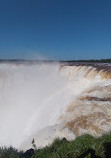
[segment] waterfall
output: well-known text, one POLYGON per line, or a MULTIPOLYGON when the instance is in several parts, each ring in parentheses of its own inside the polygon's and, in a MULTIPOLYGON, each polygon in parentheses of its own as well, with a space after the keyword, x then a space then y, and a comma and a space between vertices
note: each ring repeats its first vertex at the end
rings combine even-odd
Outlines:
POLYGON ((69 140, 73 139, 78 136, 84 133, 88 133, 93 135, 98 136, 111 130, 111 72, 102 69, 98 69, 92 66, 76 65, 71 66, 58 63, 48 63, 22 64, 17 64, 16 62, 12 64, 5 63, 0 64, 0 146, 7 146, 11 145, 17 148, 27 149, 31 147, 31 142, 33 138, 38 148, 49 144, 57 137, 61 138, 65 137, 69 140))

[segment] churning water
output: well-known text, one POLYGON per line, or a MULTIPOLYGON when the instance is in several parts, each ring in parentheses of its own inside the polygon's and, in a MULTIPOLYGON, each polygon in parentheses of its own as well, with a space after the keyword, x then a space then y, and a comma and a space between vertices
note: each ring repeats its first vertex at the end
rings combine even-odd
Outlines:
POLYGON ((111 130, 111 73, 101 69, 99 70, 93 67, 89 66, 72 66, 64 65, 57 63, 52 64, 50 63, 26 64, 6 64, 0 64, 0 146, 7 146, 11 145, 17 148, 27 149, 31 147, 31 142, 33 138, 38 148, 47 145, 53 141, 57 137, 61 138, 65 137, 69 140, 73 139, 78 136, 84 133, 88 133, 93 135, 98 136, 111 130))

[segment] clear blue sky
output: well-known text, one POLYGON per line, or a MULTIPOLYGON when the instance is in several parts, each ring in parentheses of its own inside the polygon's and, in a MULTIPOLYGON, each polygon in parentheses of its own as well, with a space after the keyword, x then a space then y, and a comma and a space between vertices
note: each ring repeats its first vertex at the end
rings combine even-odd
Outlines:
POLYGON ((12 58, 45 59, 59 59, 63 60, 74 59, 90 59, 111 58, 111 0, 0 0, 0 58, 8 59, 12 58))

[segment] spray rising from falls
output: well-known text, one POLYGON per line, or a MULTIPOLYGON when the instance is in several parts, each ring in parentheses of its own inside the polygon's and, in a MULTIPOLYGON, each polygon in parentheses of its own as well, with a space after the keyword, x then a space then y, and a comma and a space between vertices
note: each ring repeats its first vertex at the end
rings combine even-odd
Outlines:
POLYGON ((87 133, 99 136, 103 133, 107 132, 111 130, 111 73, 107 71, 89 66, 72 66, 57 64, 41 63, 43 64, 21 64, 20 65, 14 64, 1 64, 0 67, 0 145, 3 146, 3 145, 7 146, 11 145, 18 148, 27 149, 31 147, 31 142, 33 138, 38 148, 39 147, 44 146, 50 143, 57 137, 61 138, 65 137, 69 140, 74 139, 75 137, 84 133, 87 133))

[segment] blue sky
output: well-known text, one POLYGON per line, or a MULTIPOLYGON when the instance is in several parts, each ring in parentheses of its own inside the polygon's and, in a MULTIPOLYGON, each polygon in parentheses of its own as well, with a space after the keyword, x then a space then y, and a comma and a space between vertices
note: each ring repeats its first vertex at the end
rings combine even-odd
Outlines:
POLYGON ((9 59, 19 59, 23 58, 34 59, 53 59, 57 60, 84 59, 92 59, 111 58, 111 0, 0 0, 0 58, 9 59))

